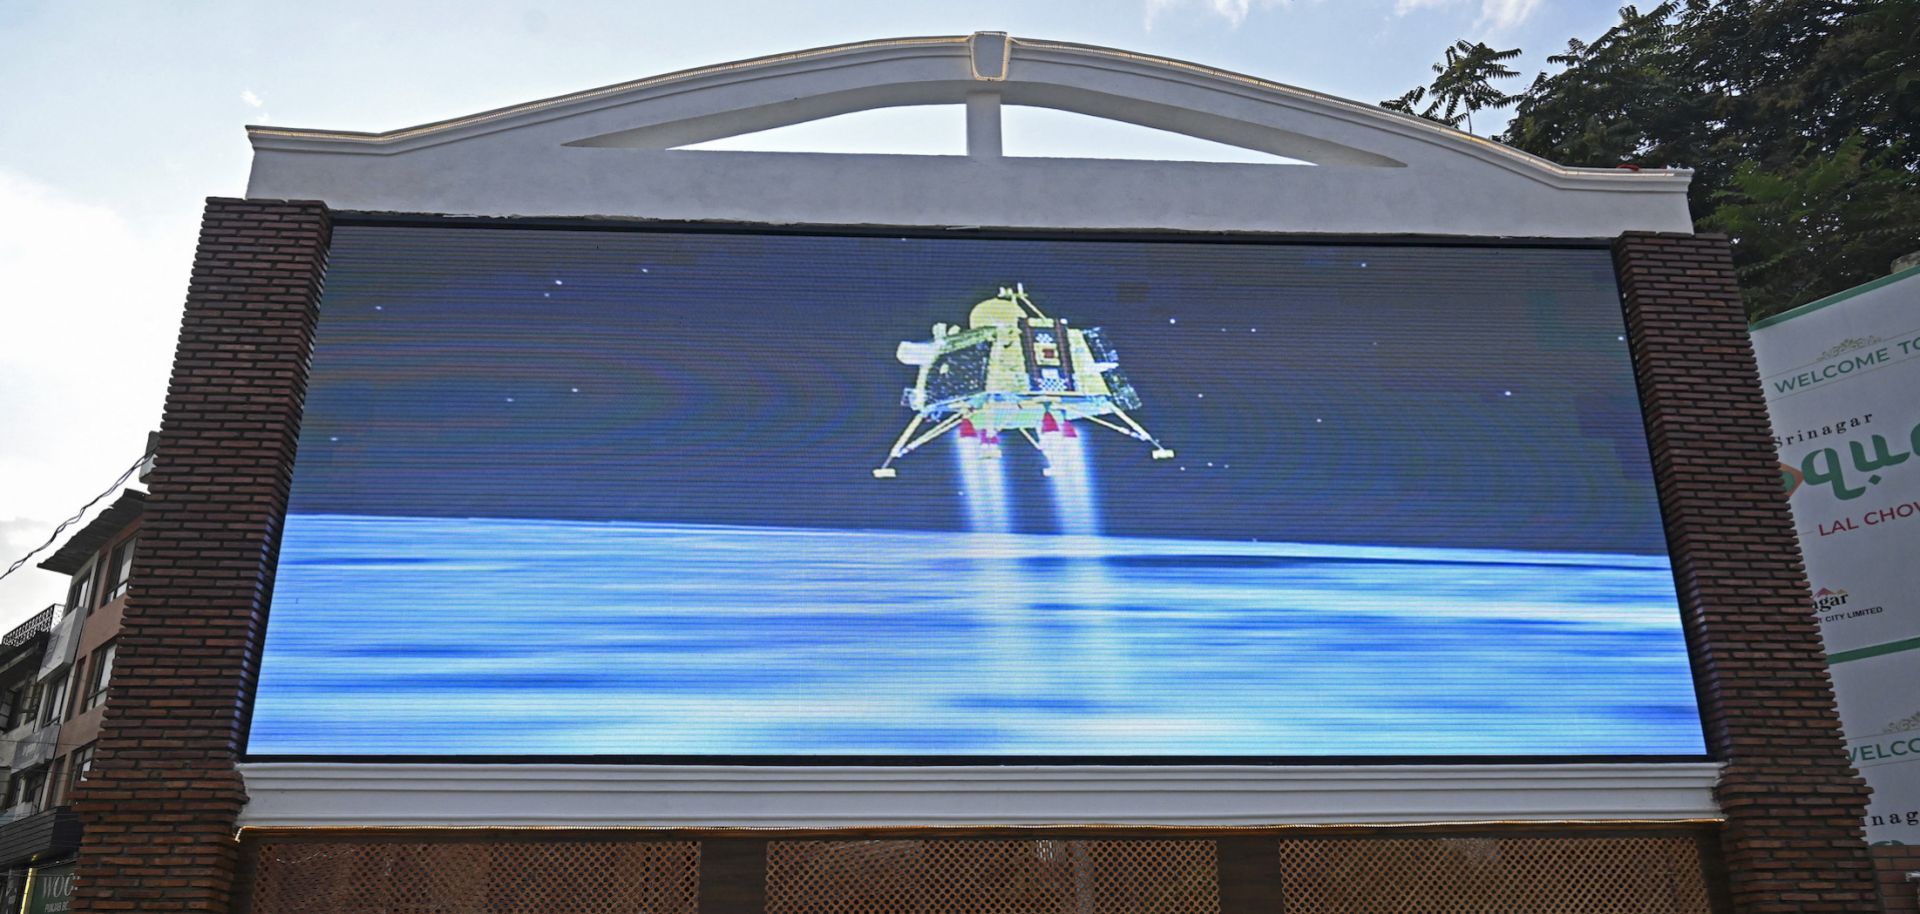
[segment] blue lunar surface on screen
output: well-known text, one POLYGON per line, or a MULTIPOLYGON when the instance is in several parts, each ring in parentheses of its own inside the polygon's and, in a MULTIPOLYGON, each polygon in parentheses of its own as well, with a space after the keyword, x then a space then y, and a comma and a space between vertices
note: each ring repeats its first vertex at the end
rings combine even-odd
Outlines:
POLYGON ((467 756, 917 760, 1700 757, 1703 737, 1610 260, 1605 249, 1357 245, 434 227, 364 224, 336 228, 248 746, 257 757, 467 756))

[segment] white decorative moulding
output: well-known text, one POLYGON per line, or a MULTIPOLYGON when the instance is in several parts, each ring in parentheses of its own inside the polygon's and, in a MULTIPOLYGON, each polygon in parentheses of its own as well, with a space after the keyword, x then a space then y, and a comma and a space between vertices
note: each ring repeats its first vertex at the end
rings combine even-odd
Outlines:
POLYGON ((1455 765, 822 767, 509 764, 252 762, 241 765, 250 802, 241 818, 241 827, 733 827, 810 828, 897 826, 1253 826, 1515 822, 1689 821, 1720 818, 1710 793, 1719 769, 1716 763, 1455 765))
POLYGON ((319 199, 340 210, 499 216, 584 217, 789 224, 987 227, 1575 238, 1609 238, 1629 230, 1691 231, 1685 169, 1574 168, 1557 164, 1479 137, 1371 105, 1183 61, 1089 45, 981 34, 866 41, 691 69, 413 127, 377 133, 250 126, 255 154, 248 195, 265 199, 319 199), (999 156, 999 112, 1008 104, 1048 108, 1130 123, 1307 162, 1313 166, 999 156), (965 107, 972 144, 966 157, 689 150, 681 147, 859 111, 896 106, 944 104, 965 107))

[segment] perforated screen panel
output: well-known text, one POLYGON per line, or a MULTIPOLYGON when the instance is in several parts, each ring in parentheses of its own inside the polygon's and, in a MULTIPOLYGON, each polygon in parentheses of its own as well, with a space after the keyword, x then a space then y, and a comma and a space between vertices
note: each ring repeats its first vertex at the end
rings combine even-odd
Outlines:
POLYGON ((287 835, 249 840, 247 914, 909 914, 1590 914, 1712 914, 1717 910, 1708 882, 1716 852, 1704 831, 1551 835, 1233 833, 1214 835, 1107 834, 916 836, 714 834, 682 841, 679 834, 560 833, 465 831, 429 834, 287 835))
POLYGON ((1428 914, 1439 911, 1484 914, 1706 914, 1710 909, 1697 843, 1689 838, 1427 838, 1286 840, 1279 843, 1286 914, 1428 914))
POLYGON ((694 914, 698 910, 699 850, 698 842, 367 842, 260 844, 251 909, 256 914, 638 914, 694 914))
POLYGON ((768 844, 766 880, 766 914, 1219 914, 1215 842, 1208 840, 944 840, 778 841, 768 844))

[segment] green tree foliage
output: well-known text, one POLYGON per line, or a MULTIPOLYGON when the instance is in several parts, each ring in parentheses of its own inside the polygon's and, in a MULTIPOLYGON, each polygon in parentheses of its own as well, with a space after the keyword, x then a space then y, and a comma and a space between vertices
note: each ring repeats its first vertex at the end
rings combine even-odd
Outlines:
POLYGON ((1437 99, 1428 102, 1424 108, 1420 108, 1420 103, 1426 100, 1427 87, 1415 87, 1397 98, 1381 101, 1381 106, 1391 110, 1395 110, 1427 119, 1455 128, 1460 126, 1464 114, 1446 116, 1441 113, 1441 102, 1437 99))
MULTIPOLYGON (((1517 101, 1514 117, 1501 139, 1511 145, 1566 164, 1591 163, 1606 167, 1627 163, 1662 165, 1681 162, 1699 170, 1710 158, 1705 147, 1712 133, 1697 128, 1710 117, 1711 101, 1699 88, 1672 19, 1676 4, 1669 1, 1643 13, 1629 5, 1620 11, 1621 21, 1590 44, 1571 39, 1563 53, 1547 58, 1560 71, 1539 74, 1517 101)), ((1700 193, 1695 203, 1708 198, 1700 193)))
MULTIPOLYGON (((1750 314, 1771 314, 1882 275, 1892 258, 1920 247, 1920 67, 1920 0, 1670 0, 1646 10, 1625 6, 1617 23, 1592 42, 1571 41, 1514 101, 1514 116, 1499 140, 1564 164, 1602 167, 1678 165, 1695 169, 1690 201, 1699 228, 1731 234, 1750 314)), ((1443 98, 1439 81, 1387 105, 1425 116, 1452 113, 1443 105, 1413 110, 1420 100, 1443 98)), ((1463 41, 1447 49, 1442 71, 1468 47, 1463 41)))
POLYGON ((1891 258, 1916 247, 1916 213, 1920 213, 1920 187, 1898 163, 1903 151, 1897 146, 1870 157, 1863 133, 1855 133, 1832 152, 1772 169, 1750 160, 1736 167, 1714 210, 1699 221, 1703 228, 1730 234, 1747 302, 1779 303, 1755 315, 1770 313, 1884 274, 1891 258))
POLYGON ((1518 57, 1523 51, 1519 48, 1496 50, 1483 43, 1471 43, 1461 40, 1445 50, 1443 62, 1432 66, 1436 75, 1431 88, 1436 101, 1443 103, 1444 115, 1451 116, 1457 111, 1466 119, 1468 131, 1472 130, 1471 115, 1475 110, 1505 108, 1518 98, 1501 92, 1492 86, 1493 80, 1502 80, 1518 76, 1518 72, 1506 66, 1505 62, 1518 57))
POLYGON ((1519 48, 1497 50, 1485 44, 1461 40, 1445 49, 1443 61, 1431 67, 1436 75, 1430 87, 1416 87, 1398 98, 1382 102, 1384 107, 1423 117, 1451 127, 1459 127, 1463 119, 1471 132, 1471 113, 1484 109, 1497 109, 1512 104, 1518 96, 1501 93, 1492 82, 1517 76, 1518 72, 1506 66, 1505 62, 1518 57, 1523 51, 1519 48), (1418 107, 1423 100, 1429 102, 1424 109, 1418 107))

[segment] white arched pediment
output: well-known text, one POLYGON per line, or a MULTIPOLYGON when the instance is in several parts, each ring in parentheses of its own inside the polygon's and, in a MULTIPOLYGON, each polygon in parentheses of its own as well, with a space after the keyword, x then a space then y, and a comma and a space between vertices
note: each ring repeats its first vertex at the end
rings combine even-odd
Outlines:
POLYGON ((255 154, 250 197, 321 199, 337 209, 526 216, 591 216, 788 223, 1267 231, 1331 233, 1608 237, 1630 229, 1689 231, 1686 170, 1571 169, 1462 132, 1370 105, 1179 61, 1105 48, 979 33, 972 36, 872 41, 703 67, 384 133, 249 127, 255 154), (1006 104, 1047 108, 1104 118, 1303 161, 1314 165, 1007 158, 1000 155, 999 113, 1006 104), (867 110, 929 104, 966 105, 967 156, 904 156, 687 150, 679 147, 867 110))

